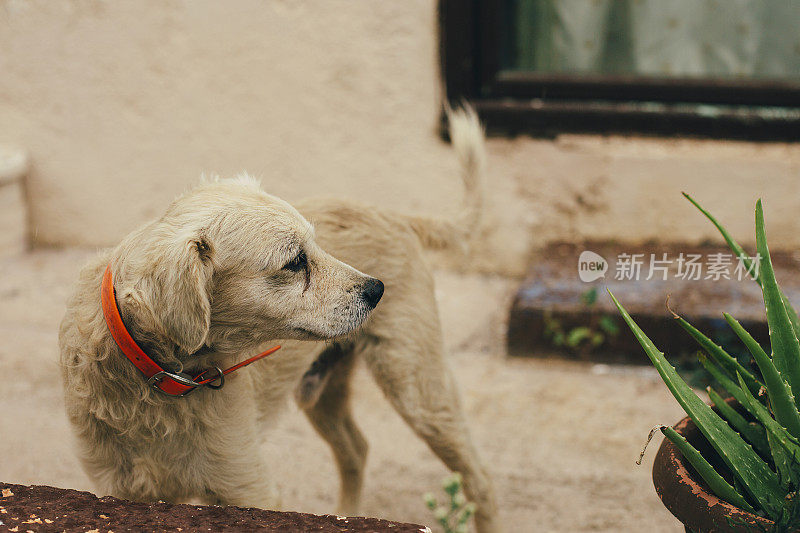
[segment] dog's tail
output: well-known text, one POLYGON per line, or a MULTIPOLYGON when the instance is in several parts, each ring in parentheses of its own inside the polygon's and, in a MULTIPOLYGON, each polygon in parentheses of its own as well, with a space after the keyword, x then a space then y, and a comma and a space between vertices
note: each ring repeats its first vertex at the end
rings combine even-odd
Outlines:
POLYGON ((464 187, 464 195, 461 209, 458 215, 452 219, 417 216, 409 217, 409 223, 426 248, 443 249, 458 246, 465 249, 479 226, 482 218, 484 198, 484 178, 486 154, 483 128, 474 109, 467 104, 455 109, 446 104, 445 110, 448 121, 448 130, 452 145, 460 164, 461 176, 464 187))

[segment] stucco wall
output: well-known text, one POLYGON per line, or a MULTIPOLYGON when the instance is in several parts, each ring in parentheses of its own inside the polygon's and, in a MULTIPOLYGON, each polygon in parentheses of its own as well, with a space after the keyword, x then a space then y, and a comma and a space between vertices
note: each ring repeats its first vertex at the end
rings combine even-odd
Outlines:
MULTIPOLYGON (((106 245, 164 209, 170 200, 203 172, 227 175, 246 170, 263 178, 265 189, 290 201, 309 195, 345 195, 387 207, 430 214, 455 212, 461 196, 454 159, 436 132, 440 84, 437 59, 436 3, 432 0, 396 2, 191 1, 81 2, 0 0, 0 142, 24 146, 32 156, 27 188, 32 235, 38 244, 106 245)), ((691 191, 722 217, 744 241, 752 234, 752 204, 758 195, 765 196, 772 246, 791 247, 800 244, 797 185, 800 146, 739 143, 647 140, 569 136, 554 141, 492 139, 490 143, 488 228, 475 267, 505 273, 521 273, 531 250, 552 239, 611 238, 626 240, 662 239, 699 241, 714 233, 680 196, 680 190, 691 191)))

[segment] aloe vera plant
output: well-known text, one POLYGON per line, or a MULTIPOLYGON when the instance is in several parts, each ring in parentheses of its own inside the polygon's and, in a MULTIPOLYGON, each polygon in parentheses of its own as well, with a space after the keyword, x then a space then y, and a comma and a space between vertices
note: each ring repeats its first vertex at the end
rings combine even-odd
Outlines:
POLYGON ((609 290, 611 298, 671 392, 722 460, 733 478, 733 485, 690 443, 671 428, 662 425, 661 432, 673 443, 717 496, 742 509, 773 520, 783 531, 800 526, 800 499, 796 496, 800 483, 800 362, 800 321, 796 312, 778 286, 768 249, 762 204, 758 200, 755 212, 756 241, 759 263, 755 263, 712 215, 685 193, 683 194, 716 226, 734 253, 745 265, 755 281, 761 286, 770 335, 771 355, 767 353, 733 317, 725 312, 724 318, 752 355, 759 372, 751 372, 714 342, 673 312, 678 324, 695 339, 704 352, 699 355, 700 362, 727 393, 739 402, 751 421, 724 402, 716 391, 709 389, 709 397, 717 407, 716 412, 695 394, 609 290))

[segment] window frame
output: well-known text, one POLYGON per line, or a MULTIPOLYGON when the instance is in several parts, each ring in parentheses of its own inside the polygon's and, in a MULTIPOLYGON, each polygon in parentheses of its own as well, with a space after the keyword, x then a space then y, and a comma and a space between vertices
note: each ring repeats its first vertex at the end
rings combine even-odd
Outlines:
POLYGON ((625 134, 696 137, 761 141, 800 141, 800 81, 678 78, 662 78, 628 75, 579 75, 502 71, 499 62, 502 0, 439 0, 440 59, 442 76, 447 99, 452 102, 467 100, 475 106, 490 135, 514 136, 520 134, 552 138, 561 133, 625 134), (683 104, 736 105, 765 106, 792 112, 758 113, 746 108, 716 108, 714 112, 683 104))

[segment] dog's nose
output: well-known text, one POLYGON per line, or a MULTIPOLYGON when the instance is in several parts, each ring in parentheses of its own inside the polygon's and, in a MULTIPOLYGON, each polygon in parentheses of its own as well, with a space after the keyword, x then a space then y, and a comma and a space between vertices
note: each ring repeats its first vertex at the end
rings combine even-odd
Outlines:
POLYGON ((384 285, 379 279, 372 278, 365 283, 362 294, 363 298, 370 308, 374 308, 380 300, 384 291, 384 285))

